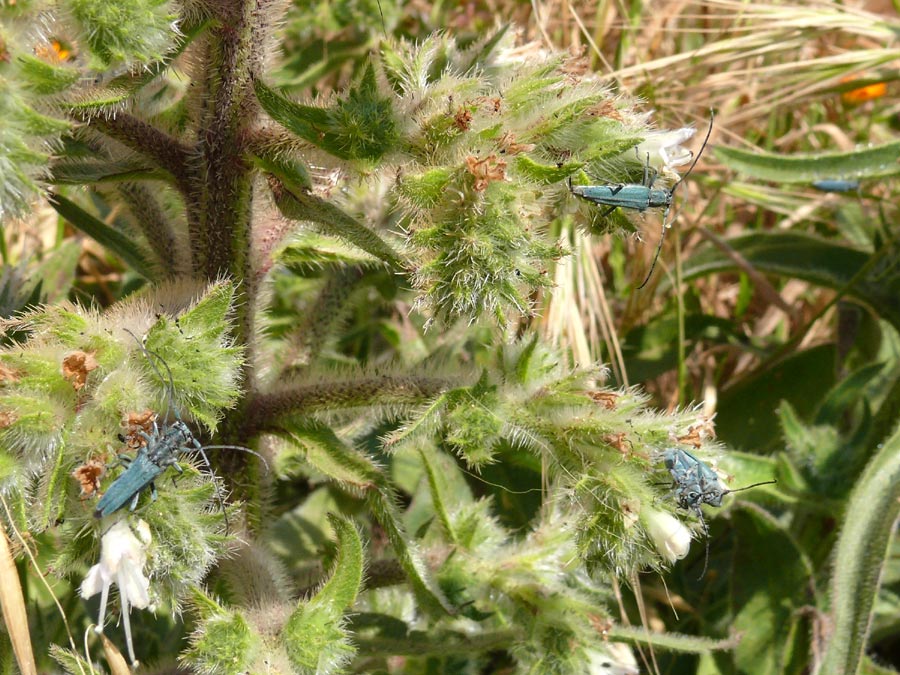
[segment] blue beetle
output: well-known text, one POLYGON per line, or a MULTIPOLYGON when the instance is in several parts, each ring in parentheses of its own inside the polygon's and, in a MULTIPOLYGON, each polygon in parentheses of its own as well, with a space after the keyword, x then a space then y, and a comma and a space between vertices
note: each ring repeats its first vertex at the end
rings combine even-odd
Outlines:
POLYGON ((704 576, 708 562, 708 553, 709 547, 708 538, 709 532, 700 507, 704 504, 720 508, 724 496, 727 494, 777 482, 773 480, 756 483, 740 488, 732 490, 725 488, 715 471, 688 451, 677 448, 666 448, 662 454, 663 461, 673 480, 672 489, 678 506, 685 510, 692 511, 698 516, 707 539, 706 546, 706 557, 700 579, 704 576))
POLYGON ((606 214, 617 208, 631 209, 642 213, 651 208, 664 208, 662 233, 649 271, 645 279, 637 289, 641 289, 646 285, 651 277, 660 254, 666 231, 669 227, 668 218, 676 189, 691 173, 699 160, 710 138, 714 120, 714 112, 710 109, 710 121, 707 133, 702 145, 686 173, 677 180, 670 189, 652 188, 656 175, 655 169, 652 175, 649 163, 649 156, 644 168, 643 182, 639 184, 573 185, 569 177, 569 190, 576 196, 596 204, 610 207, 606 214))

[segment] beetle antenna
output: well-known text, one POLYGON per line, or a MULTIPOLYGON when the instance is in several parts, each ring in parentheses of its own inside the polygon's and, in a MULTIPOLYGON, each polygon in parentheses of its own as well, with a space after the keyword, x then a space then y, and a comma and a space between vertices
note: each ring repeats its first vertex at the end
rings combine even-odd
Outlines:
POLYGON ((703 568, 701 574, 698 578, 698 581, 702 580, 705 575, 708 568, 709 554, 709 539, 710 539, 708 527, 700 509, 698 504, 696 511, 702 526, 705 537, 705 555, 703 568))
POLYGON ((644 280, 637 288, 637 291, 645 287, 649 281, 652 275, 662 250, 666 232, 668 228, 666 222, 665 222, 668 215, 668 207, 663 218, 663 224, 661 234, 652 262, 649 270, 644 280))
POLYGON ((671 188, 670 192, 674 193, 675 189, 690 175, 703 153, 706 147, 712 131, 714 120, 714 110, 710 107, 710 119, 707 133, 699 151, 693 160, 686 173, 679 178, 671 188))
POLYGON ((726 490, 723 494, 728 494, 741 491, 747 490, 756 487, 769 484, 776 484, 778 480, 772 479, 772 480, 755 483, 750 485, 735 489, 731 490, 726 490))
MULTIPOLYGON (((169 410, 174 410, 174 379, 170 368, 167 362, 158 354, 146 348, 142 342, 132 331, 127 328, 123 328, 136 342, 147 358, 147 361, 161 381, 165 379, 160 371, 154 363, 153 358, 158 359, 166 371, 168 377, 167 400, 167 406, 169 410)), ((176 419, 179 414, 175 411, 176 419)))
POLYGON ((264 465, 267 473, 271 470, 268 463, 264 456, 257 452, 243 446, 231 445, 204 445, 203 450, 220 449, 229 449, 238 450, 252 455, 260 459, 264 465))

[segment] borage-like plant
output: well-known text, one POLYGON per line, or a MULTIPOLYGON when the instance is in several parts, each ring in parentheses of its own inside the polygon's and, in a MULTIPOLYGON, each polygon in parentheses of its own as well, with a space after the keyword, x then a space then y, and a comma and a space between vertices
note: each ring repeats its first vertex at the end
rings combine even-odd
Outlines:
MULTIPOLYGON (((634 228, 629 220, 572 199, 566 179, 586 173, 610 184, 639 182, 647 170, 636 147, 650 136, 645 116, 590 76, 581 60, 517 46, 506 28, 463 48, 450 36, 384 43, 359 63, 346 89, 300 103, 276 87, 267 66, 284 8, 273 2, 166 3, 71 0, 4 8, 3 103, 19 132, 3 131, 0 159, 16 169, 3 174, 4 213, 28 211, 30 194, 41 193, 64 219, 117 254, 129 270, 106 311, 56 302, 29 309, 6 324, 17 339, 1 353, 0 427, 3 490, 10 527, 29 534, 73 587, 57 586, 70 624, 89 621, 85 608, 67 600, 85 573, 84 596, 118 587, 122 607, 154 605, 158 622, 134 625, 141 659, 175 657, 195 672, 420 672, 427 667, 478 669, 516 663, 522 672, 582 673, 612 662, 627 670, 632 656, 607 640, 645 640, 610 619, 620 580, 631 583, 643 569, 663 570, 687 552, 691 534, 671 497, 659 453, 677 443, 708 459, 719 452, 697 410, 655 413, 639 390, 612 388, 600 367, 577 368, 536 336, 528 323, 540 293, 552 292, 551 271, 570 253, 553 234, 564 219, 595 233, 634 228), (123 474, 115 455, 149 453, 153 420, 164 430, 178 416, 198 439, 251 447, 274 458, 272 475, 243 452, 213 453, 215 477, 183 456, 184 475, 137 496, 137 507, 94 518, 94 499, 123 474), (185 646, 157 636, 181 634, 176 619, 185 609, 192 629, 185 646)), ((52 653, 72 673, 91 669, 73 641, 52 653)), ((707 652, 715 643, 669 636, 651 641, 707 652)), ((662 164, 677 165, 685 153, 669 143, 662 164)), ((36 600, 43 622, 56 621, 48 604, 36 600)), ((34 637, 45 647, 55 640, 52 630, 34 637)), ((678 178, 662 165, 659 186, 678 178)), ((23 671, 28 649, 16 647, 23 671)))

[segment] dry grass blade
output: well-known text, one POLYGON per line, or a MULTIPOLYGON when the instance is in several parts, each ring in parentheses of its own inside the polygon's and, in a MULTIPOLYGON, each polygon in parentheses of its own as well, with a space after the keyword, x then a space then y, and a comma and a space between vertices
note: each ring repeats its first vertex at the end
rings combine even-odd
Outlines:
POLYGON ((884 77, 891 78, 886 67, 900 58, 895 39, 900 23, 869 12, 832 3, 750 4, 728 0, 704 0, 686 5, 697 11, 669 7, 664 19, 655 20, 652 27, 640 32, 624 62, 632 63, 608 75, 633 91, 648 85, 652 91, 662 93, 652 101, 658 107, 682 107, 685 101, 703 100, 726 112, 733 109, 728 118, 730 126, 766 118, 773 106, 789 106, 835 90, 846 78, 885 69, 884 77), (646 54, 662 54, 649 60, 646 54))
POLYGON ((38 675, 33 653, 24 599, 20 581, 5 528, 0 528, 0 606, 19 669, 23 675, 38 675))

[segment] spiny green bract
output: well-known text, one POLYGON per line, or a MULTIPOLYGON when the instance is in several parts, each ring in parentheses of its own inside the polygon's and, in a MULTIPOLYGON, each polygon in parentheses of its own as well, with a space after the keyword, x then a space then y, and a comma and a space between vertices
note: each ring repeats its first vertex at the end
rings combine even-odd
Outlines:
POLYGON ((328 675, 341 672, 342 668, 355 654, 355 649, 350 641, 350 635, 345 626, 344 613, 355 601, 362 582, 364 563, 362 542, 355 525, 343 518, 331 517, 330 521, 338 536, 338 550, 331 577, 311 599, 300 603, 299 607, 292 613, 283 629, 282 638, 285 649, 296 672, 313 675, 328 675))
MULTIPOLYGON (((45 144, 52 140, 69 127, 68 123, 38 113, 26 101, 26 94, 16 90, 12 79, 6 79, 6 71, 15 66, 2 63, 3 59, 0 53, 0 119, 4 120, 0 128, 0 219, 23 213, 39 189, 39 178, 46 168, 49 157, 49 147, 45 144)), ((0 51, 6 48, 0 44, 0 51)))
POLYGON ((226 609, 195 588, 191 594, 191 604, 197 609, 200 616, 200 624, 191 636, 189 648, 178 658, 182 663, 191 668, 193 672, 205 675, 237 675, 241 673, 249 672, 260 649, 259 637, 248 624, 247 620, 238 612, 226 609))
MULTIPOLYGON (((370 182, 381 181, 383 189, 373 188, 368 192, 388 195, 380 216, 395 231, 398 224, 405 235, 405 265, 417 294, 414 306, 439 322, 473 321, 486 314, 502 326, 514 315, 530 315, 536 293, 553 285, 548 270, 568 253, 551 232, 552 221, 572 208, 566 179, 582 168, 603 160, 613 169, 603 179, 611 183, 629 183, 635 159, 628 151, 640 142, 647 123, 574 60, 566 60, 537 51, 525 59, 512 50, 512 39, 502 30, 496 35, 462 50, 450 36, 429 37, 419 44, 384 44, 378 67, 367 63, 354 86, 327 107, 296 104, 257 81, 255 94, 264 109, 288 130, 336 158, 352 164, 386 159, 370 182)), ((372 219, 364 197, 347 188, 340 195, 347 211, 372 219)), ((584 223, 594 229, 597 213, 582 209, 584 223)))
MULTIPOLYGON (((510 314, 531 314, 533 293, 551 286, 548 269, 567 253, 551 235, 547 225, 563 211, 569 197, 564 180, 581 167, 600 158, 620 156, 640 141, 644 122, 596 80, 576 74, 572 63, 538 52, 531 58, 510 57, 511 42, 505 36, 461 50, 451 37, 430 37, 418 45, 385 46, 381 61, 387 80, 401 96, 395 103, 399 147, 405 155, 392 189, 399 221, 405 231, 410 271, 418 295, 416 306, 439 321, 472 320, 486 313, 503 325, 510 314)), ((611 182, 628 182, 625 174, 606 177, 611 182)))
POLYGON ((334 675, 343 672, 343 666, 347 664, 355 653, 349 634, 344 625, 344 621, 341 615, 336 616, 322 607, 303 608, 294 613, 286 624, 284 632, 284 644, 294 670, 302 675, 334 675))
POLYGON ((79 27, 82 39, 90 48, 99 68, 105 68, 116 61, 128 64, 147 64, 160 59, 172 47, 178 34, 175 22, 177 16, 168 0, 130 0, 126 3, 115 0, 64 0, 61 4, 79 27))

